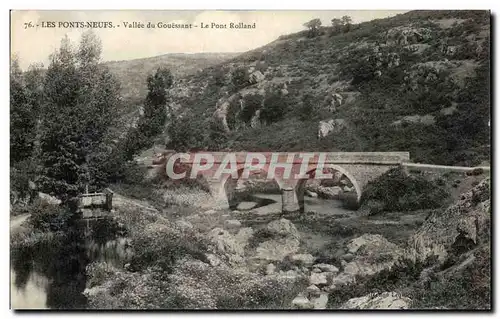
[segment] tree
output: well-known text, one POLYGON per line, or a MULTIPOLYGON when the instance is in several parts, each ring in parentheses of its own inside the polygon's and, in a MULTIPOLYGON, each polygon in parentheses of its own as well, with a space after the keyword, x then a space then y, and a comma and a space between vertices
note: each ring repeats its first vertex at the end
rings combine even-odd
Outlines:
POLYGON ((36 125, 36 115, 34 115, 30 104, 29 93, 26 88, 24 81, 22 72, 19 66, 17 57, 14 57, 11 62, 10 79, 10 113, 11 123, 10 148, 11 158, 12 162, 17 162, 29 158, 33 149, 34 135, 33 127, 36 125))
POLYGON ((309 37, 314 37, 318 35, 319 35, 319 28, 321 27, 322 23, 320 19, 318 18, 314 19, 313 19, 305 23, 304 24, 305 27, 308 28, 309 32, 309 34, 308 32, 309 37))
POLYGON ((23 75, 16 56, 11 60, 10 81, 10 141, 10 170, 11 194, 24 201, 33 199, 34 191, 30 184, 36 179, 37 167, 37 157, 33 156, 33 152, 37 136, 36 131, 39 106, 41 102, 41 94, 33 84, 36 79, 33 76, 32 67, 23 75))
POLYGON ((33 153, 32 155, 33 159, 37 159, 40 154, 40 141, 42 130, 42 124, 40 111, 44 102, 44 77, 43 64, 31 64, 28 69, 28 70, 24 75, 24 79, 28 103, 30 106, 31 114, 35 120, 35 126, 31 130, 34 136, 33 147, 33 153))
POLYGON ((118 83, 108 70, 100 63, 101 44, 99 40, 90 30, 82 36, 79 47, 75 50, 67 37, 62 39, 60 48, 51 56, 44 83, 44 93, 45 99, 41 114, 41 120, 43 124, 41 138, 41 160, 43 167, 43 175, 41 179, 42 189, 46 192, 59 196, 63 199, 67 199, 80 193, 88 185, 93 189, 102 183, 101 178, 94 173, 101 171, 101 166, 105 159, 95 160, 105 155, 98 153, 104 148, 102 144, 111 145, 108 135, 109 130, 114 124, 117 117, 117 108, 120 101, 118 83))
POLYGON ((334 17, 331 21, 331 22, 333 29, 333 33, 336 34, 340 33, 342 30, 343 23, 341 19, 335 18, 334 17))
POLYGON ((167 108, 168 91, 171 87, 173 83, 173 77, 169 69, 163 67, 159 67, 154 75, 150 75, 147 80, 148 92, 144 107, 144 115, 139 124, 139 127, 146 135, 151 137, 159 134, 163 131, 166 119, 167 119, 167 113, 166 106, 167 108))
POLYGON ((153 138, 163 132, 167 118, 167 111, 168 91, 171 87, 173 83, 173 77, 169 69, 163 67, 159 67, 154 75, 149 75, 147 79, 148 93, 146 97, 143 110, 145 112, 139 120, 137 127, 129 131, 125 144, 125 158, 130 159, 142 148, 153 142, 153 138))
POLYGON ((352 18, 349 16, 346 15, 341 18, 342 24, 344 27, 344 32, 349 32, 351 28, 352 24, 352 18))
POLYGON ((205 149, 208 145, 206 135, 210 130, 210 126, 206 122, 199 118, 181 117, 176 117, 174 116, 168 128, 168 131, 170 139, 168 146, 178 151, 201 150, 205 149))

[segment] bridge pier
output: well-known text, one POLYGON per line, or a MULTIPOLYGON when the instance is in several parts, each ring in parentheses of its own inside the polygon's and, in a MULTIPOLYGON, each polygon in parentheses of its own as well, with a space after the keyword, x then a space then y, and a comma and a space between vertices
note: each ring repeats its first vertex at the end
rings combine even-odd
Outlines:
POLYGON ((301 210, 295 189, 295 188, 290 187, 286 187, 282 189, 282 212, 284 213, 288 213, 297 212, 301 210))
POLYGON ((215 180, 208 180, 208 184, 210 192, 213 202, 213 207, 220 209, 227 209, 231 208, 231 203, 234 198, 234 188, 228 187, 224 187, 225 183, 221 181, 215 180))

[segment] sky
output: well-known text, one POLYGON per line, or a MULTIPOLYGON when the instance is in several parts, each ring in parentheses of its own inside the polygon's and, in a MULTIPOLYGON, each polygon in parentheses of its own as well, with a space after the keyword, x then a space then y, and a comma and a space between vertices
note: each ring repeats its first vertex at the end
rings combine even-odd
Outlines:
POLYGON ((47 66, 50 54, 59 47, 61 40, 66 34, 76 46, 81 34, 88 29, 58 27, 59 22, 82 21, 108 21, 121 27, 92 29, 100 38, 103 45, 102 57, 103 61, 126 60, 156 56, 171 53, 234 52, 244 52, 264 45, 276 39, 281 35, 297 32, 304 29, 303 24, 314 18, 321 18, 323 25, 330 25, 331 18, 339 18, 345 15, 351 16, 354 23, 392 16, 407 11, 369 10, 343 11, 180 11, 162 11, 156 10, 144 11, 132 10, 110 11, 11 11, 11 54, 17 55, 22 69, 26 69, 31 63, 42 63, 47 66), (216 23, 229 25, 230 22, 256 25, 256 29, 203 29, 199 28, 187 29, 144 28, 130 29, 124 27, 123 22, 152 23, 191 23, 195 25, 216 23), (42 23, 55 22, 56 28, 41 28, 42 23), (24 27, 30 21, 33 27, 24 27))

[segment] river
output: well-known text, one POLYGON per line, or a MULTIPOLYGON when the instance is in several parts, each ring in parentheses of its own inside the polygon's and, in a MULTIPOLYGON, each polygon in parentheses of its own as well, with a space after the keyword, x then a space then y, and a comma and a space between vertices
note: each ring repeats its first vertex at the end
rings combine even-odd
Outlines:
MULTIPOLYGON (((11 282, 11 308, 16 309, 85 309, 87 302, 83 294, 86 284, 86 266, 93 261, 104 261, 121 267, 131 255, 131 251, 125 238, 116 236, 115 230, 102 220, 96 221, 81 221, 76 229, 61 238, 45 243, 38 243, 33 247, 11 250, 11 268, 10 272, 11 282)), ((20 225, 11 222, 11 232, 15 232, 20 225)))
MULTIPOLYGON (((102 221, 95 224, 100 226, 95 229, 90 237, 88 231, 89 225, 82 223, 77 231, 73 232, 62 240, 52 244, 11 251, 11 308, 16 309, 85 309, 87 302, 83 294, 86 284, 86 276, 85 267, 93 261, 100 260, 122 266, 131 253, 124 238, 107 238, 110 231, 102 221)), ((340 217, 355 212, 342 208, 341 201, 313 198, 305 198, 305 205, 306 211, 313 211, 320 214, 334 214, 340 217)), ((263 215, 281 211, 281 194, 253 194, 251 198, 255 201, 251 210, 258 215, 263 215)), ((11 233, 16 233, 27 216, 23 216, 11 220, 11 233)))

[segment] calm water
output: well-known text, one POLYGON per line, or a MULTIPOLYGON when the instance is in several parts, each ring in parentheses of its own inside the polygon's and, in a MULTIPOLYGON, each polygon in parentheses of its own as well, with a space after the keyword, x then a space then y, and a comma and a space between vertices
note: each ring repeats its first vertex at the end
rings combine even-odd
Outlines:
MULTIPOLYGON (((327 199, 304 197, 304 210, 307 212, 314 212, 319 214, 338 215, 342 215, 353 214, 353 210, 348 209, 343 207, 342 201, 334 199, 327 199)), ((244 199, 247 201, 253 201, 259 204, 255 207, 249 209, 258 214, 265 214, 282 211, 282 203, 281 194, 269 194, 259 193, 257 194, 253 194, 248 198, 244 199)))
POLYGON ((93 261, 104 261, 122 267, 124 263, 132 254, 124 238, 110 236, 111 231, 106 222, 97 221, 88 223, 84 222, 65 239, 55 241, 50 244, 40 244, 34 247, 11 251, 11 308, 16 309, 86 309, 87 300, 83 294, 86 284, 86 266, 93 261))

